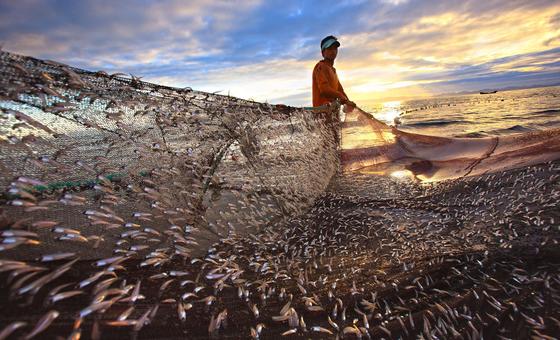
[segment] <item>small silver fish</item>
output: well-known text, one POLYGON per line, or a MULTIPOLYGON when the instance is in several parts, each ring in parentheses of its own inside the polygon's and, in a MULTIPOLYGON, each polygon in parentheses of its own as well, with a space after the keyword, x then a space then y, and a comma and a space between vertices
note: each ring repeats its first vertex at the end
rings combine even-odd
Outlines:
POLYGON ((76 253, 70 252, 66 253, 64 253, 50 254, 41 256, 38 260, 42 262, 48 262, 62 260, 70 258, 76 256, 76 253))
POLYGON ((54 320, 59 316, 59 312, 55 310, 51 310, 46 313, 37 323, 31 332, 27 334, 24 338, 25 340, 30 339, 34 337, 49 327, 54 320))
POLYGON ((6 339, 14 332, 18 329, 27 325, 27 322, 15 321, 9 324, 0 331, 0 340, 2 340, 6 339))
POLYGON ((71 290, 73 291, 69 291, 56 294, 50 298, 50 302, 53 303, 55 303, 61 300, 73 297, 79 295, 84 294, 84 291, 80 290, 71 290))

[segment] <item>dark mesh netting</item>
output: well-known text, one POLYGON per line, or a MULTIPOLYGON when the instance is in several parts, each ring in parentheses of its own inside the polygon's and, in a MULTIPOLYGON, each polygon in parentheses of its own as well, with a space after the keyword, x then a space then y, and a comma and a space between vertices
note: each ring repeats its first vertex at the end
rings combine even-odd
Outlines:
POLYGON ((408 134, 383 124, 357 109, 347 114, 343 125, 324 123, 338 117, 339 106, 305 109, 257 103, 219 95, 153 85, 125 75, 88 72, 60 64, 2 52, 0 59, 1 198, 0 271, 0 337, 139 338, 387 338, 546 338, 560 333, 558 253, 560 174, 558 131, 483 139, 454 139, 408 134))
POLYGON ((331 130, 325 128, 315 112, 286 108, 281 111, 273 106, 189 90, 172 89, 141 82, 138 79, 87 72, 49 62, 2 53, 2 176, 0 184, 19 199, 10 201, 12 207, 5 209, 10 218, 25 223, 25 218, 53 221, 40 224, 36 231, 45 236, 41 245, 27 249, 32 258, 51 250, 44 247, 80 249, 82 259, 112 254, 115 239, 123 232, 139 232, 144 234, 143 242, 152 243, 149 248, 168 238, 157 234, 176 226, 176 232, 189 234, 196 229, 206 246, 200 247, 195 242, 184 244, 185 248, 205 248, 220 237, 228 237, 230 233, 246 232, 302 211, 323 191, 336 170, 336 141, 331 130), (71 227, 89 226, 82 231, 86 240, 59 243, 66 232, 51 234, 49 224, 71 227), (146 227, 155 229, 159 233, 142 230, 146 227), (95 250, 83 252, 91 244, 95 250), (33 195, 35 198, 23 196, 21 192, 33 195))

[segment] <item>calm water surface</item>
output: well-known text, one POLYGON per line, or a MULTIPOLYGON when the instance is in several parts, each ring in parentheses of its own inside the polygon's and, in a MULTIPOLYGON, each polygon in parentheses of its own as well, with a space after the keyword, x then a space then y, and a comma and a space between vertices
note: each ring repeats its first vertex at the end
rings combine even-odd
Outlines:
POLYGON ((560 86, 506 91, 501 91, 494 94, 470 94, 450 96, 442 96, 425 99, 387 102, 365 109, 376 118, 393 125, 396 117, 400 121, 399 129, 415 133, 441 136, 474 137, 492 136, 555 128, 560 128, 560 86))

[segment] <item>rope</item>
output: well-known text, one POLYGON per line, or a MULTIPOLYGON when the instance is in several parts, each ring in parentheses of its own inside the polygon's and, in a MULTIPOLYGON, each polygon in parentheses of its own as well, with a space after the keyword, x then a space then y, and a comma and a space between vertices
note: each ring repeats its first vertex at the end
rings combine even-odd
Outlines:
POLYGON ((462 176, 458 178, 463 178, 469 175, 475 167, 479 164, 484 160, 488 158, 493 154, 497 147, 499 143, 499 137, 494 137, 494 144, 486 154, 476 160, 466 168, 465 169, 465 170, 469 170, 462 176))

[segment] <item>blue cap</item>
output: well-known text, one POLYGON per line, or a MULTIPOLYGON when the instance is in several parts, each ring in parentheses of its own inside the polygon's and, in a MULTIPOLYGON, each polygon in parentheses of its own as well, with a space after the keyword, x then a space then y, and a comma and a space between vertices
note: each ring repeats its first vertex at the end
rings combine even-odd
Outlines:
POLYGON ((339 47, 340 45, 336 38, 332 37, 323 42, 321 46, 321 51, 334 45, 336 45, 336 47, 339 47))

